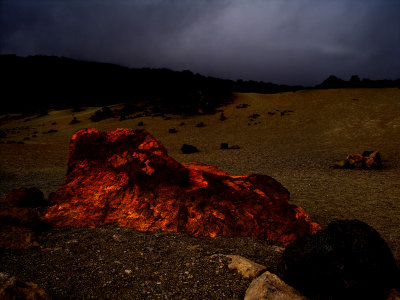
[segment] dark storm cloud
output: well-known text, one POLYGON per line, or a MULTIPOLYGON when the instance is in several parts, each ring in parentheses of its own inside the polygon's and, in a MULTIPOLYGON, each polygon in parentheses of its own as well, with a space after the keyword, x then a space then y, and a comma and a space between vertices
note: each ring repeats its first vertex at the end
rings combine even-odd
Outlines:
POLYGON ((178 70, 187 69, 205 74, 236 79, 240 78, 289 83, 316 84, 332 73, 346 79, 353 74, 371 78, 400 78, 400 0, 346 0, 328 1, 306 0, 261 0, 247 1, 201 0, 197 1, 159 0, 117 0, 113 1, 89 0, 85 1, 69 0, 3 0, 0 4, 0 53, 15 53, 19 55, 43 54, 68 56, 81 59, 111 62, 129 66, 166 67, 178 70))

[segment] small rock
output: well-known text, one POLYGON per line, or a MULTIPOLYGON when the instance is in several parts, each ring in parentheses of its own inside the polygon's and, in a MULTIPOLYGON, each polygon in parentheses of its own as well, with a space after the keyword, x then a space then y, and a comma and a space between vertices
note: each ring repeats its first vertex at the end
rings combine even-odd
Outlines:
POLYGON ((250 104, 242 103, 244 104, 240 104, 235 107, 238 109, 247 108, 249 105, 250 104))
POLYGON ((230 149, 240 149, 240 146, 238 145, 232 145, 232 146, 228 148, 230 149))
POLYGON ((223 112, 222 111, 219 119, 221 121, 225 121, 227 119, 223 112))
POLYGON ((189 144, 183 144, 183 146, 181 148, 182 153, 185 154, 190 154, 195 153, 200 151, 194 146, 189 144))
POLYGON ((229 147, 228 148, 228 143, 221 143, 220 148, 221 149, 228 149, 229 147))
POLYGON ((132 270, 128 269, 127 268, 124 272, 129 275, 132 273, 132 270))
POLYGON ((305 300, 307 299, 298 291, 294 288, 288 285, 284 282, 277 276, 267 271, 260 276, 252 281, 246 292, 244 299, 247 300, 305 300))
POLYGON ((171 128, 167 131, 170 133, 177 133, 177 130, 175 128, 171 128))
POLYGON ((144 124, 141 120, 140 122, 138 122, 137 126, 144 126, 144 124))
POLYGON ((119 235, 115 234, 111 237, 116 241, 119 242, 121 242, 121 237, 119 235))
POLYGON ((250 260, 240 256, 236 255, 227 255, 225 256, 231 259, 230 265, 229 263, 228 268, 232 270, 237 270, 239 274, 240 274, 245 278, 254 278, 259 275, 262 271, 266 270, 266 267, 262 265, 256 263, 250 260))
POLYGON ((205 124, 202 122, 198 122, 200 123, 196 124, 196 127, 201 128, 201 127, 205 127, 205 124))

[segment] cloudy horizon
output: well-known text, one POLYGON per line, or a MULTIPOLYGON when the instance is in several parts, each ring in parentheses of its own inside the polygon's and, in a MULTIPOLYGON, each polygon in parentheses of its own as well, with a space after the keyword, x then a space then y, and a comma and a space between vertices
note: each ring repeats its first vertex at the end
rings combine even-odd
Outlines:
POLYGON ((400 79, 400 1, 358 0, 321 1, 313 0, 280 0, 260 1, 208 0, 190 1, 166 0, 130 1, 118 0, 111 2, 89 0, 85 1, 15 0, 3 0, 0 4, 0 54, 15 54, 23 56, 40 54, 62 56, 78 59, 114 63, 130 67, 169 68, 175 70, 187 69, 206 75, 232 79, 259 80, 278 83, 312 85, 319 83, 332 74, 345 79, 357 73, 361 78, 382 79, 400 79))

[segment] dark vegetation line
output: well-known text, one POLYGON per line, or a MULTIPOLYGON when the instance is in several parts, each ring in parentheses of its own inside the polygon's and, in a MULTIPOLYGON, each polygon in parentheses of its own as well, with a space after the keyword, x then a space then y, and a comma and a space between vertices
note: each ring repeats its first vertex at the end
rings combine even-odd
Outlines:
MULTIPOLYGON (((19 57, 15 55, 0 55, 0 64, 2 75, 2 99, 0 109, 0 114, 13 113, 33 114, 50 109, 61 109, 72 108, 78 111, 80 107, 91 106, 103 106, 121 103, 129 103, 134 110, 134 106, 150 107, 152 113, 166 113, 185 114, 214 113, 217 108, 232 101, 234 92, 275 93, 302 90, 305 86, 293 86, 253 81, 233 80, 222 79, 195 74, 190 71, 173 71, 168 69, 130 68, 112 64, 74 60, 69 58, 50 56, 37 56, 19 57)), ((331 76, 315 88, 372 87, 400 87, 400 79, 394 80, 381 80, 375 81, 367 79, 360 80, 357 75, 347 81, 331 76)))

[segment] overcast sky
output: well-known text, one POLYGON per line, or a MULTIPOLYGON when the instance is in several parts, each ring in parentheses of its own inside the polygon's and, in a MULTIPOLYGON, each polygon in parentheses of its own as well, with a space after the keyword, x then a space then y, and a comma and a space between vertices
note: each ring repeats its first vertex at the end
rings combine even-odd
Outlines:
POLYGON ((187 69, 207 75, 235 79, 259 80, 293 84, 317 84, 332 74, 345 79, 354 74, 373 79, 400 78, 400 0, 202 0, 0 0, 0 54, 12 53, 23 56, 39 54, 65 56, 80 59, 115 63, 131 67, 165 67, 177 70, 187 69))

